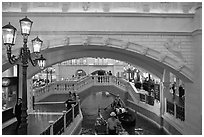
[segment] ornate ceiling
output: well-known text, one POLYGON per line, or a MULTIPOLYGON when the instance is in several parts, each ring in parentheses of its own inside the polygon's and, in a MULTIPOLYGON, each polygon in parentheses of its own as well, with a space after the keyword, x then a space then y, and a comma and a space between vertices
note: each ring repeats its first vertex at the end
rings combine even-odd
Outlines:
POLYGON ((76 12, 96 12, 100 13, 119 12, 142 13, 183 13, 185 14, 194 13, 196 8, 203 4, 200 2, 2 2, 2 12, 63 12, 67 13, 76 12))

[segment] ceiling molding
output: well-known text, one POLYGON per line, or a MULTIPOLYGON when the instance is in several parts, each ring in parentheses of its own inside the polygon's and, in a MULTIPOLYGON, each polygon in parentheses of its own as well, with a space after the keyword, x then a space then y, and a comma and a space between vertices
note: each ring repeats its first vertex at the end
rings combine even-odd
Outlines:
MULTIPOLYGON (((146 35, 163 36, 192 36, 192 32, 158 32, 160 31, 156 32, 154 32, 150 31, 152 32, 142 31, 31 31, 32 35, 146 35)), ((18 31, 18 35, 21 35, 21 33, 22 32, 18 31)))
POLYGON ((2 17, 20 17, 24 16, 35 17, 149 17, 166 18, 193 18, 194 14, 175 13, 134 13, 114 12, 110 12, 106 13, 102 12, 95 13, 87 12, 66 12, 68 13, 60 12, 23 12, 25 13, 17 12, 2 12, 2 17))

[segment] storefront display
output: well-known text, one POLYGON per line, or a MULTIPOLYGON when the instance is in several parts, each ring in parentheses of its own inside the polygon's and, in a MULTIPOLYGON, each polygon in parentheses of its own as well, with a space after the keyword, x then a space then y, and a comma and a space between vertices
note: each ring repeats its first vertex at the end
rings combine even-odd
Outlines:
POLYGON ((16 77, 3 77, 2 80, 2 107, 3 111, 13 107, 15 104, 17 99, 18 89, 18 78, 16 77))

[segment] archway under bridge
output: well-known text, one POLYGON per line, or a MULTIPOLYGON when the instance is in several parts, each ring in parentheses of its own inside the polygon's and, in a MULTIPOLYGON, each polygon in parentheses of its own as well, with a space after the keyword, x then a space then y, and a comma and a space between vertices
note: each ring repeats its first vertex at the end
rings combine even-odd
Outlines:
POLYGON ((81 101, 83 102, 84 99, 93 93, 106 92, 104 91, 108 92, 113 95, 119 95, 122 100, 125 101, 127 98, 128 92, 127 92, 116 87, 112 85, 109 85, 105 86, 93 86, 80 92, 81 93, 78 93, 79 96, 81 101))
MULTIPOLYGON (((78 41, 74 44, 71 43, 58 46, 56 45, 52 47, 47 48, 42 51, 42 53, 47 60, 46 61, 46 67, 48 67, 60 62, 72 59, 86 57, 97 57, 110 58, 120 60, 134 65, 139 66, 144 69, 160 78, 162 78, 163 73, 164 69, 168 70, 174 74, 183 81, 190 82, 192 82, 192 71, 186 65, 181 62, 161 53, 161 52, 155 50, 144 46, 129 42, 124 45, 124 41, 122 41, 122 46, 109 43, 104 45, 104 43, 102 44, 81 42, 81 44, 80 45, 78 41), (134 48, 130 48, 130 44, 134 46, 134 48)), ((39 67, 32 67, 32 65, 29 65, 28 70, 28 78, 30 78, 34 75, 40 71, 39 67)), ((4 62, 2 68, 3 71, 7 69, 12 66, 7 62, 4 62)))

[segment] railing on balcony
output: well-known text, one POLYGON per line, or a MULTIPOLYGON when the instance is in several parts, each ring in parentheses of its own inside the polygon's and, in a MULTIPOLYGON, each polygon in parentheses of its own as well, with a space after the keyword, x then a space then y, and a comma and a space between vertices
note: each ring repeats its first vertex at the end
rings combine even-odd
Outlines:
POLYGON ((64 128, 66 128, 72 123, 74 119, 72 118, 76 118, 76 117, 79 113, 79 103, 78 103, 74 105, 73 106, 73 107, 67 111, 53 123, 42 132, 41 135, 60 135, 64 132, 65 132, 66 129, 64 128))
POLYGON ((176 104, 176 102, 171 102, 167 100, 166 101, 166 112, 170 114, 174 117, 181 120, 182 121, 186 120, 185 119, 185 110, 184 106, 179 106, 181 105, 176 104))
POLYGON ((154 103, 155 98, 153 96, 145 94, 139 93, 140 99, 140 101, 145 103, 149 105, 152 105, 153 107, 154 103))
POLYGON ((139 93, 141 103, 142 102, 146 102, 146 98, 145 94, 143 94, 139 93))

